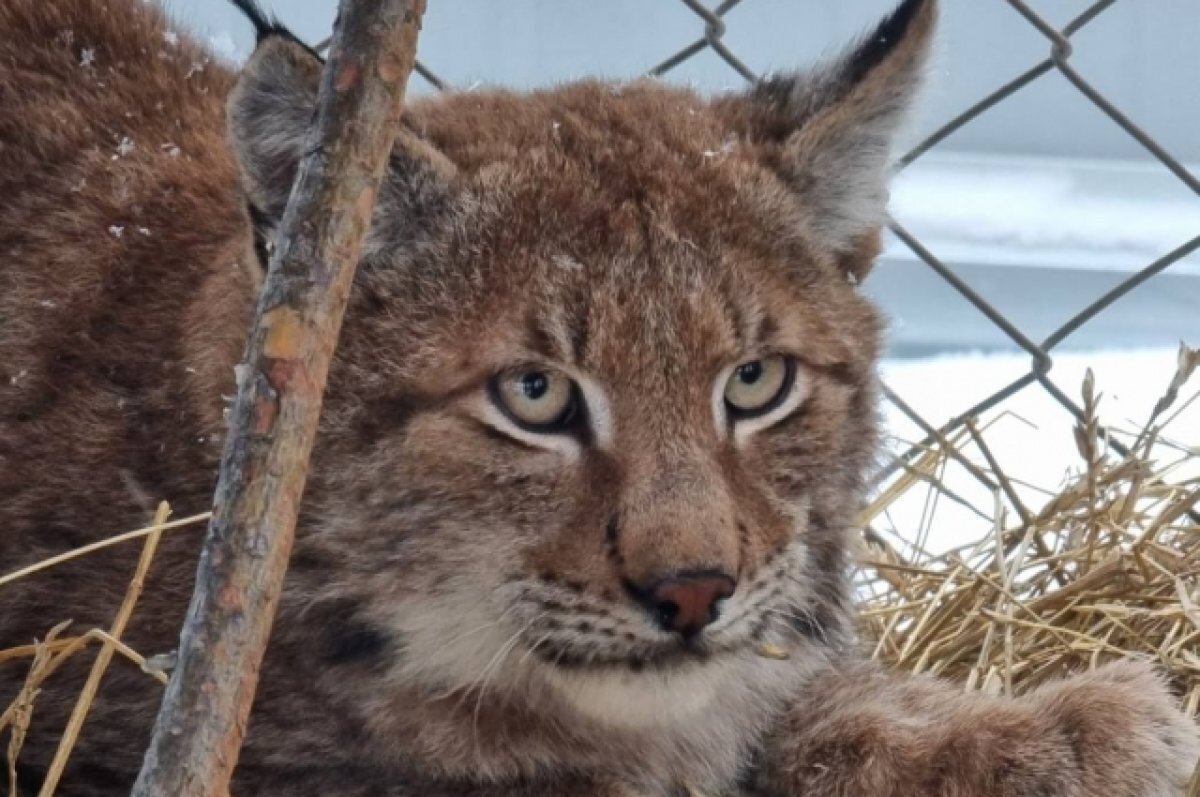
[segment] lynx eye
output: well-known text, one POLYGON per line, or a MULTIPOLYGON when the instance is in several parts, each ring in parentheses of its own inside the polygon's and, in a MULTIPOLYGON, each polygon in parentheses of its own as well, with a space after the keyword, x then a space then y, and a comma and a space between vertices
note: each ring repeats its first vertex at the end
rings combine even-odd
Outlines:
POLYGON ((562 431, 574 421, 578 414, 578 391, 573 381, 562 373, 551 369, 534 369, 508 371, 493 379, 490 388, 492 399, 510 419, 528 431, 547 433, 562 431))
POLYGON ((786 396, 794 380, 794 362, 781 355, 770 355, 763 358, 745 362, 737 366, 729 377, 724 390, 724 399, 732 417, 738 419, 754 417, 765 414, 780 404, 786 396))

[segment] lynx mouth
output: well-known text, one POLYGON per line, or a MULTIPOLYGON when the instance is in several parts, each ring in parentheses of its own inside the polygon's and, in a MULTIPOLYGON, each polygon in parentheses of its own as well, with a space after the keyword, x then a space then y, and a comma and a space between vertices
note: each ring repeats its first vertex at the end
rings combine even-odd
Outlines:
POLYGON ((622 671, 632 673, 667 670, 685 666, 703 665, 730 654, 732 650, 720 649, 692 641, 669 645, 664 645, 639 652, 602 652, 567 644, 541 645, 534 650, 534 655, 543 662, 557 668, 576 671, 622 671))
POLYGON ((755 655, 752 647, 745 645, 721 648, 674 644, 649 651, 623 654, 580 654, 577 650, 548 648, 538 651, 538 659, 549 664, 543 668, 544 679, 566 703, 585 716, 612 726, 631 728, 674 727, 702 715, 725 696, 774 684, 795 668, 780 662, 767 662, 755 655))
POLYGON ((528 645, 530 654, 544 664, 561 671, 607 673, 665 673, 682 669, 697 669, 739 656, 756 654, 776 658, 783 650, 771 641, 777 635, 770 633, 772 624, 765 619, 754 624, 746 633, 731 637, 726 634, 704 634, 694 637, 665 637, 644 639, 632 634, 611 638, 549 638, 544 635, 528 645))
POLYGON ((797 647, 826 644, 829 624, 807 594, 792 586, 803 582, 787 574, 802 569, 796 558, 804 550, 795 546, 764 565, 756 577, 747 581, 746 589, 719 603, 712 620, 699 631, 693 627, 675 629, 657 619, 645 606, 603 600, 580 589, 572 589, 544 580, 518 582, 511 595, 517 627, 514 644, 522 650, 518 657, 559 674, 581 676, 670 676, 682 673, 710 673, 731 661, 759 658, 785 658, 797 647))

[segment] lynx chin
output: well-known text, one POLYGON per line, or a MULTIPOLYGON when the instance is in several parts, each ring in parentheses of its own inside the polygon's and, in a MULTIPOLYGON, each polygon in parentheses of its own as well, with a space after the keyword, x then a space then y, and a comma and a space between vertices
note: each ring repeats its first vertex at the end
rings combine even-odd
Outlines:
MULTIPOLYGON (((937 0, 906 0, 836 60, 715 98, 652 81, 580 81, 529 93, 483 90, 416 99, 407 107, 376 208, 334 365, 290 571, 232 792, 237 797, 718 797, 1172 797, 1183 794, 1198 736, 1152 668, 1132 661, 1076 676, 1019 699, 998 699, 874 668, 856 644, 848 577, 853 521, 874 455, 880 319, 858 290, 878 251, 895 135, 915 99, 935 31, 937 0)), ((144 522, 159 497, 186 514, 208 508, 238 356, 315 106, 322 61, 251 0, 236 0, 258 30, 258 48, 234 73, 143 0, 2 0, 0 29, 0 573, 144 522)), ((60 797, 124 796, 138 770, 162 690, 121 661, 111 668, 58 791, 60 797)), ((138 553, 118 546, 0 591, 0 646, 27 643, 67 617, 83 628, 108 624, 138 553)), ((127 639, 147 655, 174 649, 194 576, 199 533, 166 536, 127 639)), ((80 655, 44 686, 17 770, 22 794, 37 793, 89 662, 80 655)), ((0 663, 0 705, 7 705, 24 681, 26 663, 0 663)))

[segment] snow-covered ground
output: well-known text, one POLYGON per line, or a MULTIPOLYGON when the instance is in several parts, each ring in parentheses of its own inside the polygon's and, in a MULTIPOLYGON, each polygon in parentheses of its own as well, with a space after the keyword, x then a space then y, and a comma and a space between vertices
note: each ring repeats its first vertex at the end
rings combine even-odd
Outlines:
MULTIPOLYGON (((894 181, 891 215, 955 273, 1032 340, 1039 343, 1075 313, 1141 269, 1200 236, 1200 201, 1180 180, 1156 163, 933 153, 918 160, 894 181)), ((891 319, 890 350, 900 354, 936 354, 888 361, 882 367, 885 382, 935 428, 1030 371, 1031 358, 1025 353, 970 354, 965 349, 1013 350, 1013 342, 899 241, 893 238, 865 286, 891 319)), ((1200 254, 1192 252, 1112 304, 1053 351, 1052 381, 1078 404, 1085 371, 1091 367, 1102 398, 1101 420, 1116 430, 1140 431, 1175 372, 1178 341, 1200 346, 1200 254)), ((1025 505, 1039 508, 1063 480, 1081 464, 1072 435, 1074 417, 1036 382, 985 415, 980 423, 991 425, 984 437, 1005 472, 1017 482, 1025 505)), ((986 518, 921 486, 913 490, 878 523, 907 541, 923 537, 937 551, 976 540, 991 527, 986 518)), ((950 465, 943 478, 949 488, 991 517, 994 497, 960 466, 950 465)), ((1192 406, 1169 425, 1164 437, 1200 451, 1200 406, 1192 406)), ((894 451, 925 434, 890 403, 885 413, 894 451)), ((964 449, 977 464, 985 465, 978 451, 968 444, 964 449)))
MULTIPOLYGON (((1073 417, 1036 383, 981 418, 981 425, 990 425, 983 436, 1004 471, 1019 483, 1018 490, 1027 506, 1040 507, 1048 496, 1040 490, 1055 490, 1081 463, 1072 435, 1073 417)), ((1097 391, 1103 394, 1100 406, 1101 421, 1116 430, 1140 431, 1176 371, 1177 352, 1173 348, 1129 351, 1110 350, 1056 355, 1050 376, 1060 389, 1079 403, 1080 387, 1088 368, 1094 372, 1097 391)), ((885 361, 881 374, 891 390, 937 427, 979 400, 1029 371, 1029 357, 1012 354, 965 354, 913 360, 885 361)), ((989 521, 943 497, 938 499, 927 531, 930 549, 943 550, 977 540, 990 529, 989 521)), ((928 488, 914 487, 877 525, 895 531, 901 539, 914 540, 925 528, 928 488)), ((1167 426, 1163 437, 1200 455, 1200 404, 1197 400, 1167 426)), ((944 483, 988 516, 993 514, 993 496, 959 466, 947 467, 944 483)), ((924 436, 918 427, 891 404, 885 404, 885 418, 890 450, 897 451, 924 436)), ((1175 405, 1176 410, 1200 389, 1200 378, 1188 384, 1175 405)), ((964 449, 973 462, 984 464, 978 453, 968 444, 964 449)))

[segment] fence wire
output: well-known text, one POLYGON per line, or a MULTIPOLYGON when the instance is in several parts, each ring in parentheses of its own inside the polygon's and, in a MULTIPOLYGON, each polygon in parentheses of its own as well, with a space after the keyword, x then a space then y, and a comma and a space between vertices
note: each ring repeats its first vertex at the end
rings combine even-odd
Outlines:
MULTIPOLYGON (((987 490, 1007 492, 1004 486, 946 442, 951 435, 970 426, 974 420, 1029 387, 1038 386, 1075 418, 1083 419, 1083 410, 1049 377, 1055 365, 1051 353, 1084 326, 1129 293, 1200 248, 1200 235, 1185 241, 1132 274, 1078 312, 1064 319, 1058 328, 1038 342, 956 274, 954 267, 941 259, 894 218, 887 224, 897 239, 1012 342, 1031 357, 1029 371, 937 426, 926 420, 914 406, 884 384, 883 397, 920 428, 926 436, 895 457, 874 475, 876 487, 910 465, 932 446, 939 446, 987 490)), ((1079 72, 1070 62, 1074 52, 1073 37, 1112 8, 1118 0, 1096 0, 1059 29, 1023 0, 991 0, 1006 4, 1046 40, 1048 55, 943 124, 897 160, 897 171, 908 167, 954 133, 1035 82, 1057 71, 1083 96, 1200 198, 1200 180, 1079 72)), ((755 0, 728 0, 712 6, 696 0, 677 0, 698 18, 699 33, 696 39, 646 70, 646 75, 661 79, 706 51, 711 51, 744 81, 752 85, 762 79, 724 41, 727 30, 725 16, 735 7, 755 0)), ((452 85, 418 59, 415 71, 431 86, 440 91, 452 90, 452 85)), ((1111 450, 1124 457, 1129 452, 1120 441, 1106 434, 1111 450)), ((1194 510, 1188 514, 1200 521, 1200 514, 1194 510)), ((1013 501, 1015 511, 1021 511, 1020 501, 1013 501)))

